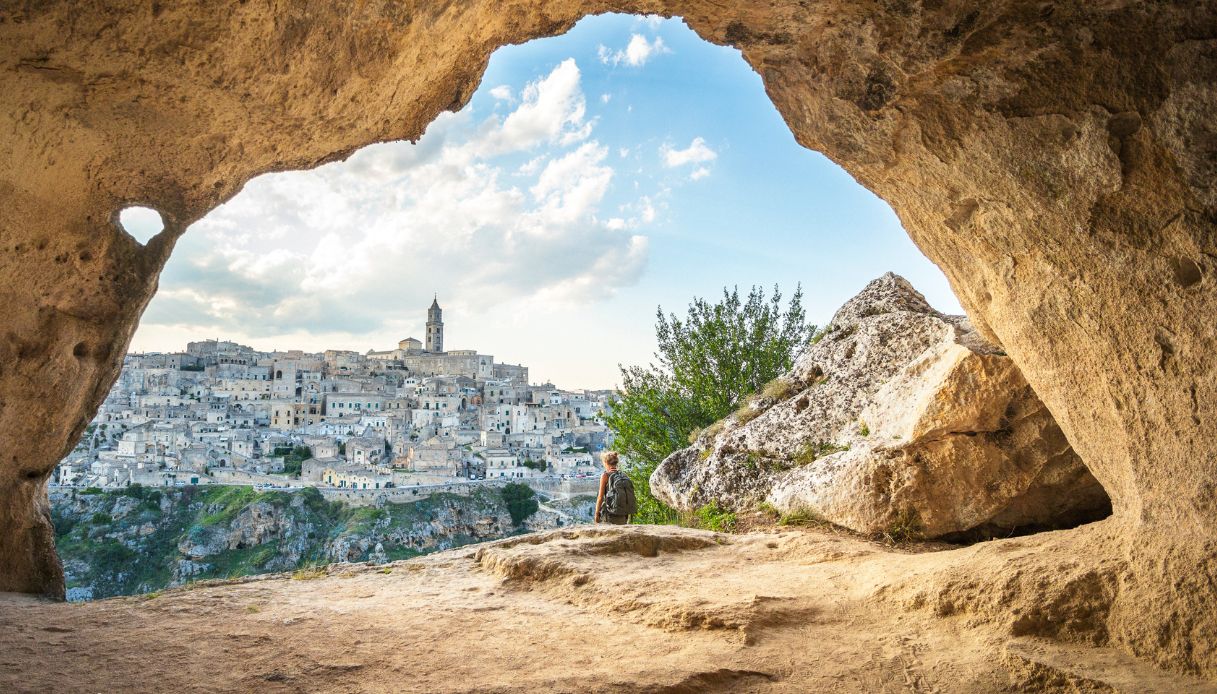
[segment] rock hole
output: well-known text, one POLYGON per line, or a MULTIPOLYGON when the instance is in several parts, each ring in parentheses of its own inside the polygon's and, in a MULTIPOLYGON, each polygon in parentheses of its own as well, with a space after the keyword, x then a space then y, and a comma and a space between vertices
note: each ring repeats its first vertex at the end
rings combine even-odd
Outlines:
POLYGON ((1180 286, 1184 288, 1189 288, 1199 283, 1203 277, 1203 273, 1199 264, 1188 258, 1176 257, 1171 260, 1174 281, 1180 286))
POLYGON ((143 245, 159 234, 165 227, 160 213, 148 207, 133 206, 122 209, 118 214, 118 226, 138 242, 143 245))
POLYGON ((88 356, 89 352, 87 344, 83 342, 78 342, 73 349, 73 356, 79 359, 82 359, 88 356))

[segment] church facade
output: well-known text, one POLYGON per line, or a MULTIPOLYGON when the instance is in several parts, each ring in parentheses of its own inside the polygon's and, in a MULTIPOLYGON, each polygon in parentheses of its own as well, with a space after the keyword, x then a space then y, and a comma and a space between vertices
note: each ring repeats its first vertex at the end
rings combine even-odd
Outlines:
POLYGON ((528 368, 523 366, 506 364, 496 364, 492 355, 481 354, 474 350, 444 350, 444 327, 441 308, 436 297, 427 311, 425 343, 413 337, 400 340, 397 349, 385 351, 369 351, 366 356, 370 359, 398 363, 414 375, 422 377, 443 375, 467 377, 478 381, 499 380, 509 380, 524 384, 528 384, 528 368))

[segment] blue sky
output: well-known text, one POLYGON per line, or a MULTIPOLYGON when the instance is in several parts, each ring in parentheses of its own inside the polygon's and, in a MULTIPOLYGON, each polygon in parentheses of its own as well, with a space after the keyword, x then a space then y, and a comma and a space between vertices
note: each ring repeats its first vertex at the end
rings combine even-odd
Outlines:
MULTIPOLYGON (((566 35, 496 51, 479 89, 461 113, 441 115, 418 143, 386 143, 365 148, 347 160, 310 171, 267 175, 251 181, 242 193, 186 231, 133 340, 132 351, 181 349, 187 340, 214 337, 235 339, 262 349, 387 349, 406 336, 420 337, 433 292, 445 310, 447 348, 476 348, 503 361, 528 364, 535 383, 546 379, 565 387, 610 387, 618 381, 617 363, 647 363, 653 351, 655 306, 680 313, 693 296, 718 296, 723 286, 780 285, 786 295, 801 281, 810 318, 819 325, 871 279, 891 269, 907 277, 941 311, 960 312, 944 276, 913 246, 890 208, 820 154, 800 148, 766 96, 760 80, 734 49, 711 46, 676 20, 610 15, 585 19, 566 35)), ((133 212, 123 221, 137 237, 151 225, 133 212)))

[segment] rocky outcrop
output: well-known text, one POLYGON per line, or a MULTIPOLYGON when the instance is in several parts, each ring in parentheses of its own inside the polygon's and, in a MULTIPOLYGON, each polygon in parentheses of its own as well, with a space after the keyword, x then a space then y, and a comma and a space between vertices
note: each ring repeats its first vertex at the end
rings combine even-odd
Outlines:
MULTIPOLYGON (((946 273, 978 331, 1009 354, 1114 503, 1111 540, 1068 559, 1110 571, 1119 587, 1103 596, 1101 638, 1167 665, 1217 674, 1217 651, 1193 646, 1217 641, 1217 471, 1217 291, 1217 177, 1216 5, 1199 0, 1104 2, 1023 0, 865 3, 556 0, 270 5, 232 0, 132 4, 52 0, 6 6, 0 20, 0 295, 6 316, 0 344, 0 589, 63 595, 44 480, 73 446, 118 374, 121 357, 178 236, 261 172, 318 166, 372 142, 418 137, 438 114, 468 101, 494 48, 563 32, 586 14, 614 11, 679 15, 706 40, 734 46, 756 71, 799 144, 823 153, 892 206, 914 242, 946 273), (159 209, 167 228, 142 246, 114 223, 119 209, 134 203, 159 209)), ((1045 563, 1044 581, 1061 573, 1045 563)))
POLYGON ((53 512, 70 598, 88 599, 147 592, 202 579, 227 578, 296 569, 322 562, 385 562, 507 536, 527 530, 543 530, 573 523, 574 517, 538 512, 526 519, 524 528, 516 528, 498 489, 490 486, 468 495, 438 494, 420 501, 401 504, 385 503, 375 507, 350 507, 338 502, 326 502, 314 488, 295 492, 258 492, 248 487, 150 488, 136 486, 117 490, 58 491, 53 497, 53 512))
POLYGON ((1105 493, 1070 447, 1059 427, 1008 356, 979 336, 965 317, 940 315, 905 279, 890 273, 874 281, 841 308, 824 331, 797 359, 794 368, 738 413, 703 433, 695 445, 672 455, 657 468, 650 482, 653 493, 666 503, 688 511, 711 502, 736 510, 767 502, 782 513, 806 513, 862 533, 936 538, 981 528, 1009 533, 1021 527, 1062 527, 1105 516, 1111 510, 1105 493))

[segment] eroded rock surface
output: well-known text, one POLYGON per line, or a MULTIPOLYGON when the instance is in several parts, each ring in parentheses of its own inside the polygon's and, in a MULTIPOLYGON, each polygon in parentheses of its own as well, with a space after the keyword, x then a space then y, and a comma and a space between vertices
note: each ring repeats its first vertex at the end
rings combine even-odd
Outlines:
POLYGON ((1024 526, 1045 527, 1068 526, 1101 517, 1109 512, 1109 500, 1008 356, 981 338, 964 317, 939 314, 905 279, 890 273, 872 282, 839 310, 821 337, 801 354, 775 391, 701 436, 694 446, 673 454, 657 468, 651 480, 652 491, 668 504, 688 510, 713 502, 728 508, 745 509, 766 501, 782 513, 806 513, 862 533, 938 537, 980 528, 1009 531, 1024 526))
MULTIPOLYGON (((776 2, 507 0, 268 4, 229 0, 140 4, 50 0, 0 8, 0 211, 0 303, 5 309, 0 348, 0 589, 63 595, 45 492, 45 478, 77 439, 118 373, 120 360, 174 243, 187 226, 264 172, 315 166, 375 141, 418 137, 439 112, 465 104, 495 47, 562 32, 588 13, 618 11, 678 15, 708 41, 739 47, 800 144, 822 152, 891 205, 914 241, 946 273, 978 331, 1009 354, 1113 502, 1112 544, 1123 558, 1119 589, 1105 595, 1103 638, 1160 663, 1217 676, 1217 652, 1196 645, 1217 643, 1217 409, 1217 232, 1217 4, 1203 0, 1114 2, 1016 0, 939 2, 776 2), (113 222, 121 206, 139 203, 160 210, 166 230, 142 247, 113 222)), ((1100 562, 1085 549, 1070 561, 1100 562)))
POLYGON ((896 549, 850 537, 803 530, 733 535, 657 526, 581 527, 524 536, 384 566, 335 564, 304 579, 283 575, 165 590, 162 594, 69 605, 0 593, 0 692, 228 691, 287 692, 717 692, 944 692, 1125 692, 1138 694, 1217 691, 1211 682, 1150 667, 1110 648, 1082 647, 1027 635, 1038 622, 1053 623, 1066 606, 1076 607, 1087 586, 1103 585, 1083 568, 1055 577, 1047 592, 1056 608, 1024 610, 1016 621, 1004 619, 1012 592, 1007 584, 970 587, 987 598, 968 614, 937 591, 942 567, 982 564, 1034 583, 1047 577, 1017 570, 1029 557, 1075 552, 1078 546, 1053 544, 1054 532, 941 552, 919 545, 896 549))

